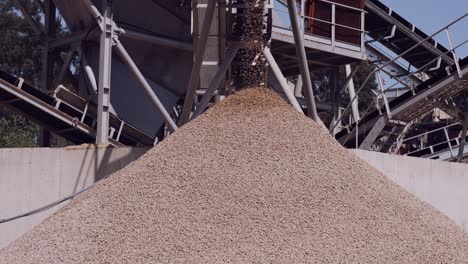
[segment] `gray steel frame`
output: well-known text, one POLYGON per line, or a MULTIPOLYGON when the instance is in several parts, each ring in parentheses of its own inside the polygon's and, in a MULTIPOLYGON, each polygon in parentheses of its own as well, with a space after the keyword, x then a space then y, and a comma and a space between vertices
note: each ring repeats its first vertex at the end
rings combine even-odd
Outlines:
POLYGON ((100 23, 101 29, 100 43, 99 62, 98 92, 97 130, 96 139, 96 144, 108 144, 109 132, 109 120, 110 100, 111 78, 112 52, 112 46, 114 30, 112 10, 112 0, 102 0, 101 4, 103 8, 102 22, 100 23))
POLYGON ((227 51, 223 62, 218 70, 216 74, 213 78, 208 88, 197 106, 193 115, 192 119, 198 116, 203 113, 207 106, 211 98, 217 89, 218 89, 221 82, 230 66, 238 51, 241 44, 235 41, 227 51))
POLYGON ((312 119, 318 123, 321 123, 320 119, 317 113, 310 75, 310 71, 309 71, 305 49, 303 41, 303 33, 301 32, 298 20, 296 2, 292 0, 287 0, 288 6, 289 15, 291 23, 294 38, 296 45, 296 54, 298 58, 299 62, 300 70, 303 82, 305 94, 307 101, 307 108, 309 115, 312 119))
POLYGON ((193 64, 189 82, 186 92, 185 98, 180 117, 178 123, 181 126, 188 122, 190 118, 190 113, 191 113, 195 98, 195 95, 200 78, 200 71, 202 64, 203 57, 205 52, 208 36, 214 15, 215 11, 216 4, 217 0, 209 0, 208 3, 203 21, 200 37, 197 44, 194 56, 194 62, 193 64))
POLYGON ((298 112, 303 113, 302 109, 295 96, 293 92, 290 88, 278 65, 275 60, 269 48, 265 46, 264 52, 263 52, 271 70, 279 83, 285 95, 287 96, 288 100, 291 104, 298 112))

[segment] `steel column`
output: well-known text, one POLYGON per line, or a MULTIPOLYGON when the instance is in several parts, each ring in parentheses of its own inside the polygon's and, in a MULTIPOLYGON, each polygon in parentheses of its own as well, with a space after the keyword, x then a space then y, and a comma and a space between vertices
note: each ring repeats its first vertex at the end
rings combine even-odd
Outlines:
MULTIPOLYGON (((349 64, 345 65, 345 71, 347 79, 346 78, 347 81, 348 93, 351 101, 356 95, 353 79, 353 75, 357 72, 351 70, 351 66, 349 64)), ((352 111, 353 117, 355 122, 358 122, 360 119, 360 115, 358 105, 358 98, 352 102, 352 111)))
POLYGON ((191 73, 182 110, 179 121, 179 125, 183 125, 189 120, 191 111, 194 103, 196 89, 200 79, 200 72, 207 41, 213 18, 217 1, 213 0, 209 0, 208 3, 205 15, 199 40, 196 46, 194 57, 194 62, 191 73))
MULTIPOLYGON (((384 101, 384 105, 387 113, 387 115, 389 119, 392 118, 392 114, 390 108, 387 98, 386 94, 385 93, 385 89, 383 79, 380 71, 376 71, 378 72, 376 73, 380 88, 382 96, 384 101)), ((356 99, 355 101, 357 101, 356 99)))
MULTIPOLYGON (((42 43, 43 41, 42 60, 41 85, 41 89, 46 93, 49 89, 53 89, 52 85, 53 83, 54 57, 50 51, 48 45, 49 39, 52 39, 56 37, 56 8, 52 0, 45 0, 44 13, 45 33, 44 35, 41 29, 35 30, 36 34, 43 35, 42 43)), ((50 147, 50 138, 51 136, 50 131, 43 127, 41 127, 39 137, 39 145, 42 147, 50 147)), ((38 25, 32 24, 33 28, 38 25)), ((23 10, 22 10, 22 12, 28 12, 23 10)), ((33 21, 31 17, 27 20, 31 19, 33 21)))
POLYGON ((338 76, 339 70, 336 66, 335 68, 330 69, 329 77, 330 81, 329 83, 330 97, 332 106, 333 120, 335 120, 339 118, 340 112, 339 114, 340 99, 340 95, 339 80, 338 76))
POLYGON ((236 55, 238 50, 239 50, 240 44, 237 42, 232 44, 232 45, 228 50, 225 57, 223 62, 218 70, 216 74, 213 78, 208 88, 203 96, 194 113, 192 118, 199 116, 205 110, 208 103, 211 98, 226 74, 226 72, 230 66, 232 61, 236 55))
POLYGON ((303 83, 301 75, 298 75, 297 78, 295 85, 294 92, 295 97, 302 97, 302 93, 303 83))
POLYGON ((444 134, 448 143, 449 149, 450 149, 451 157, 454 158, 454 155, 452 146, 450 141, 451 141, 449 136, 448 131, 445 127, 444 130, 443 128, 444 134))
POLYGON ((308 109, 308 113, 311 118, 318 123, 320 123, 316 108, 313 90, 309 71, 308 66, 303 39, 303 34, 299 27, 298 18, 297 14, 296 1, 291 0, 287 0, 288 6, 289 15, 291 23, 294 38, 295 42, 296 52, 297 57, 298 57, 301 75, 302 76, 305 89, 306 100, 308 109))
MULTIPOLYGON (((468 112, 465 112, 464 115, 464 121, 461 138, 460 140, 459 149, 457 160, 459 163, 463 162, 463 157, 466 139, 466 137, 468 126, 468 112)), ((450 145, 450 142, 449 143, 450 145)))
POLYGON ((49 51, 49 39, 54 39, 56 36, 55 20, 56 16, 56 8, 54 4, 51 0, 45 0, 45 14, 44 18, 45 24, 45 35, 43 41, 42 62, 41 90, 45 91, 51 88, 53 76, 53 57, 49 51))
POLYGON ((118 54, 127 65, 136 79, 144 89, 145 92, 156 109, 161 115, 165 121, 166 124, 171 131, 177 130, 177 126, 157 96, 154 92, 152 88, 138 68, 128 53, 120 42, 117 42, 116 47, 118 54))
MULTIPOLYGON (((367 150, 371 150, 370 149, 372 145, 383 130, 385 127, 387 123, 387 117, 383 115, 379 117, 369 133, 364 140, 359 146, 359 149, 367 150)), ((360 133, 356 132, 356 136, 360 133)), ((357 144, 356 147, 357 149, 357 144)))
POLYGON ((301 16, 301 26, 302 32, 305 32, 305 5, 306 0, 300 0, 300 4, 301 12, 300 10, 301 16))
POLYGON ((99 68, 98 91, 97 127, 96 138, 96 144, 108 144, 109 122, 110 98, 111 73, 112 53, 112 39, 114 31, 113 23, 112 4, 112 0, 102 0, 101 2, 103 7, 102 20, 101 26, 102 30, 100 40, 99 68))
POLYGON ((291 104, 295 109, 301 113, 303 113, 302 109, 293 93, 290 88, 278 65, 275 60, 269 48, 265 46, 264 52, 263 52, 268 63, 274 75, 278 81, 281 87, 288 99, 291 104))

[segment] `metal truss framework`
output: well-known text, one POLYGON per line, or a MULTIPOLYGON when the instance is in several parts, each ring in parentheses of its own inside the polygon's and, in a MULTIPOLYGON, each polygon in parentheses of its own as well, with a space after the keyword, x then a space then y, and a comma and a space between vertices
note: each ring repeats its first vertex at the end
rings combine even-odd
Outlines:
MULTIPOLYGON (((366 1, 366 10, 352 9, 362 15, 359 29, 337 24, 334 11, 329 21, 321 21, 330 26, 331 34, 329 39, 305 32, 305 21, 318 19, 305 14, 306 1, 279 1, 286 6, 290 21, 290 28, 273 23, 271 45, 264 50, 270 69, 290 104, 301 112, 306 111, 314 120, 321 122, 317 111, 327 111, 332 113, 333 121, 330 125, 330 130, 342 144, 366 149, 393 150, 401 143, 414 121, 435 107, 452 108, 460 117, 464 111, 451 104, 459 94, 467 89, 466 80, 467 62, 458 58, 456 51, 468 41, 454 45, 449 27, 466 18, 466 14, 430 36, 425 35, 420 30, 395 16, 393 11, 376 0, 366 1), (334 99, 330 102, 318 102, 319 95, 315 94, 310 72, 326 69, 333 72, 340 66, 345 66, 345 81, 339 84, 336 71, 330 89, 334 99), (376 74, 380 89, 374 100, 363 114, 358 110, 358 97, 364 86, 376 74), (353 78, 359 67, 358 63, 368 58, 377 67, 356 91, 353 78), (341 42, 335 38, 338 26, 359 32, 361 39, 359 46, 341 42), (391 100, 387 99, 387 92, 397 85, 403 85, 408 92, 391 100), (444 48, 432 38, 439 33, 446 33, 451 49, 444 48), (338 108, 340 95, 347 92, 351 102, 343 112, 338 108), (412 43, 411 48, 402 50, 395 43, 406 39, 412 43), (382 74, 396 81, 393 86, 386 87, 382 74), (346 129, 340 131, 342 120, 352 115, 346 129), (391 55, 376 44, 387 47, 396 46, 391 55), (370 26, 377 20, 385 30, 375 29, 370 26), (297 81, 293 90, 290 86, 291 76, 297 81), (402 60, 409 62, 409 68, 402 64, 402 60), (383 142, 387 147, 377 146, 379 142, 383 142), (366 34, 373 39, 366 41, 366 34), (420 59, 422 53, 428 59, 420 59), (371 21, 367 23, 366 12, 371 21), (297 10, 296 2, 301 8, 297 10)), ((41 36, 44 47, 41 90, 48 92, 52 99, 80 109, 82 116, 70 123, 72 127, 85 133, 97 143, 119 145, 119 137, 128 132, 128 138, 142 132, 125 124, 116 129, 115 120, 124 121, 111 114, 112 107, 110 100, 112 89, 111 76, 113 55, 123 62, 163 120, 168 131, 173 132, 180 126, 199 115, 210 106, 213 96, 229 93, 230 85, 230 66, 239 48, 239 43, 229 38, 230 16, 236 6, 230 1, 199 0, 192 3, 192 7, 205 9, 193 21, 199 36, 194 33, 192 42, 147 31, 140 31, 114 20, 111 1, 80 0, 94 20, 96 26, 72 32, 58 39, 52 21, 56 19, 57 9, 52 0, 43 1, 43 7, 45 14, 44 25, 34 19, 20 1, 12 0, 37 35, 41 36), (166 109, 163 99, 159 97, 138 64, 138 58, 132 58, 120 38, 161 46, 192 54, 193 60, 190 77, 186 85, 184 103, 175 111, 166 109), (83 77, 97 98, 93 117, 89 116, 90 100, 72 96, 73 87, 64 88, 63 82, 77 83, 70 72, 70 61, 77 56, 80 60, 83 77), (82 56, 86 51, 83 43, 90 40, 99 43, 99 64, 96 78, 91 64, 82 56), (205 70, 210 62, 206 57, 215 50, 210 42, 215 36, 219 43, 216 52, 219 58, 211 73, 207 74, 205 70), (61 65, 59 73, 54 80, 52 72, 55 64, 61 65), (200 80, 207 84, 204 89, 200 89, 200 80), (218 33, 213 33, 212 25, 217 25, 218 33), (66 52, 66 56, 59 56, 57 52, 66 52), (76 106, 75 101, 85 102, 76 106)), ((153 0, 155 4, 187 23, 186 10, 173 8, 174 2, 153 0)), ((330 5, 331 9, 342 8, 352 8, 331 1, 319 0, 330 5)), ((141 137, 145 144, 157 142, 156 138, 141 137)), ((12 106, 16 99, 9 98, 1 104, 12 106)), ((286 12, 275 8, 271 3, 267 6, 274 12, 286 12)), ((11 83, 2 86, 5 91, 12 88, 11 83)), ((131 144, 140 144, 135 141, 127 141, 131 144)))

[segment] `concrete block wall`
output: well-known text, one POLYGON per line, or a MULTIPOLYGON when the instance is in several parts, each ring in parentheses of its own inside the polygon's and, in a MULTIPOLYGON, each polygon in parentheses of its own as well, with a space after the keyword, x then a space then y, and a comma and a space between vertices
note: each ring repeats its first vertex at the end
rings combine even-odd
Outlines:
MULTIPOLYGON (((139 157, 146 152, 147 148, 97 148, 91 145, 66 148, 32 148, 10 149, 0 149, 0 219, 11 217, 46 205, 81 190, 98 180, 122 168, 139 157)), ((0 249, 31 229, 67 203, 62 204, 40 213, 0 225, 0 249)))
POLYGON ((422 200, 430 204, 445 214, 461 226, 468 232, 468 164, 454 163, 442 161, 403 156, 399 156, 360 150, 352 150, 356 155, 365 160, 385 175, 389 177, 395 182, 408 191, 412 193, 422 200))

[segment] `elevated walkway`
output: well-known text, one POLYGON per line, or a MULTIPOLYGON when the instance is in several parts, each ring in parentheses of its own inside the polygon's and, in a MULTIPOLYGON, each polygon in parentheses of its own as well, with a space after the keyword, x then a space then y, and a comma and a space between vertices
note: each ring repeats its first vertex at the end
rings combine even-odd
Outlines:
MULTIPOLYGON (((323 11, 338 10, 334 13, 327 17, 313 17, 305 13, 305 10, 301 10, 299 16, 301 20, 300 24, 304 33, 304 43, 310 71, 316 71, 353 63, 365 60, 367 58, 363 42, 364 38, 364 25, 365 11, 362 9, 341 4, 337 2, 322 0, 315 0, 321 3, 323 11), (346 12, 352 13, 353 18, 357 18, 357 24, 352 26, 339 23, 341 15, 346 12), (345 31, 353 32, 353 35, 357 41, 347 41, 343 36, 345 31), (321 32, 315 32, 307 25, 313 23, 320 23, 321 32)), ((298 62, 296 58, 295 48, 293 34, 290 27, 289 15, 287 9, 285 0, 278 0, 278 4, 273 9, 271 51, 277 61, 280 68, 285 76, 299 75, 298 62)))

